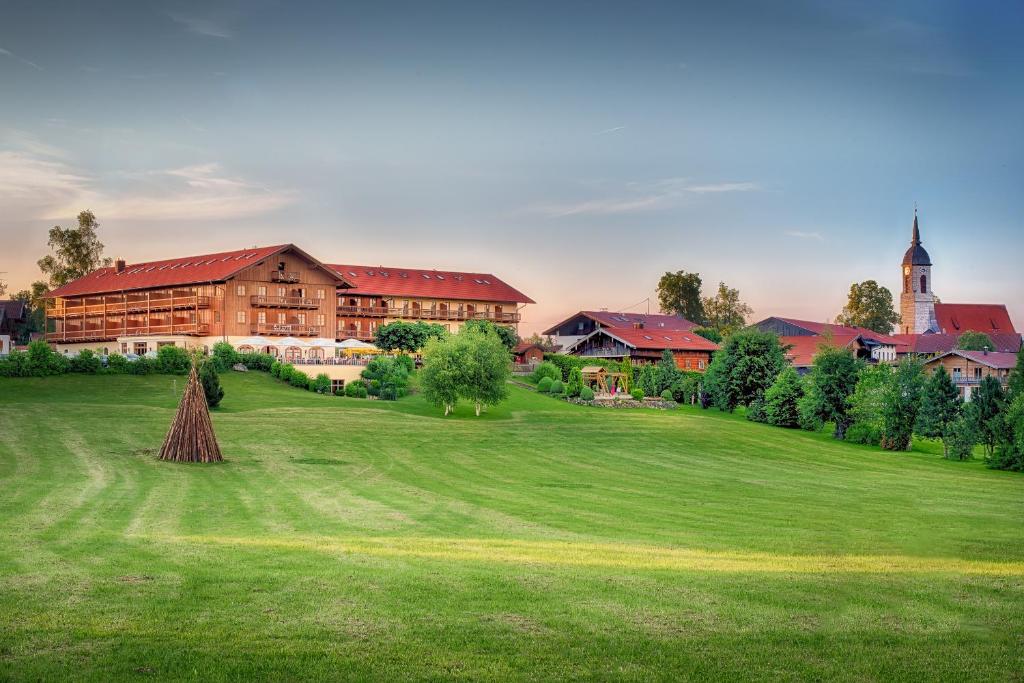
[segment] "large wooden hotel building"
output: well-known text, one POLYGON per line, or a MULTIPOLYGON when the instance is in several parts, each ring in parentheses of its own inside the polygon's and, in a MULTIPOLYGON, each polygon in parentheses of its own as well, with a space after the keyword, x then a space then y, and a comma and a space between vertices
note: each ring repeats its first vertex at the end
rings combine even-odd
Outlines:
MULTIPOLYGON (((102 268, 48 293, 46 338, 60 351, 73 352, 87 347, 102 353, 146 353, 164 345, 211 347, 214 342, 227 341, 237 346, 252 337, 340 341, 348 339, 372 340, 377 326, 397 320, 436 322, 455 332, 466 320, 483 319, 515 327, 519 321, 521 307, 534 301, 494 276, 486 274, 400 268, 324 264, 294 245, 288 244, 134 264, 117 261, 113 267, 102 268)), ((268 346, 266 350, 297 358, 324 354, 324 349, 313 344, 291 347, 268 346)))

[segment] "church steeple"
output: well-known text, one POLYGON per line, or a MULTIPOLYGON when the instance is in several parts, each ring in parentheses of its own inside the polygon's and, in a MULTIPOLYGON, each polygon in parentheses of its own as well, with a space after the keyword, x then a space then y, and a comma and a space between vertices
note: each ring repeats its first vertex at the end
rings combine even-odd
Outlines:
POLYGON ((921 244, 919 228, 918 223, 917 208, 915 204, 913 225, 912 234, 912 245, 916 246, 921 244))
POLYGON ((903 286, 901 296, 901 332, 908 334, 919 334, 939 331, 934 308, 934 295, 931 290, 931 257, 922 245, 916 203, 915 205, 911 243, 904 256, 902 263, 902 272, 903 286))

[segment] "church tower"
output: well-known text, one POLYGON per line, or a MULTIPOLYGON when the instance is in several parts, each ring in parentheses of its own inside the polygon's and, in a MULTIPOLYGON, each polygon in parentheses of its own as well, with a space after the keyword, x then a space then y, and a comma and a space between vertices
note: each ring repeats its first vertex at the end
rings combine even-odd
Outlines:
POLYGON ((906 334, 922 334, 928 332, 939 332, 938 324, 935 312, 935 299, 932 291, 931 268, 932 264, 928 253, 921 244, 917 213, 915 208, 911 246, 905 253, 902 263, 901 321, 900 332, 906 334))

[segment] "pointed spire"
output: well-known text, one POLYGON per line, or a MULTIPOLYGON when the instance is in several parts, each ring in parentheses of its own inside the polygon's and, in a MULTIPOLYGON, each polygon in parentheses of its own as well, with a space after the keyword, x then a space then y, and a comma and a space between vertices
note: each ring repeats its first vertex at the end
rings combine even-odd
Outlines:
POLYGON ((912 237, 912 245, 917 245, 921 244, 920 234, 919 229, 918 223, 917 206, 915 201, 914 216, 913 228, 912 237))

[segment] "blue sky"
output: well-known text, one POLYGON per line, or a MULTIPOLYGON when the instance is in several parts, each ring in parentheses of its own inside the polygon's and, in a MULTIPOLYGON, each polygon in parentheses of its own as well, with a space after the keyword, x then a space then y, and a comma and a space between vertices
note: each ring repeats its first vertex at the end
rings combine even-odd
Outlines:
POLYGON ((657 277, 666 270, 699 270, 709 290, 721 279, 738 288, 759 316, 778 314, 828 320, 839 312, 851 281, 875 278, 896 291, 916 200, 938 295, 945 301, 1005 302, 1023 328, 1024 178, 1024 5, 1006 2, 570 3, 340 3, 256 2, 3 3, 0 17, 0 269, 13 289, 33 280, 50 224, 70 224, 80 208, 97 212, 108 254, 144 259, 290 241, 329 261, 492 271, 537 299, 520 331, 528 333, 580 308, 621 308, 653 296, 657 277))

